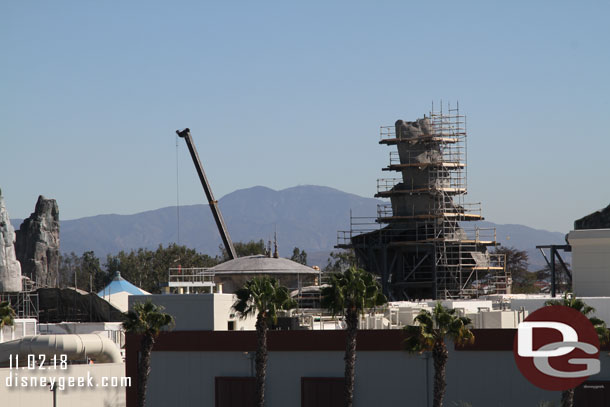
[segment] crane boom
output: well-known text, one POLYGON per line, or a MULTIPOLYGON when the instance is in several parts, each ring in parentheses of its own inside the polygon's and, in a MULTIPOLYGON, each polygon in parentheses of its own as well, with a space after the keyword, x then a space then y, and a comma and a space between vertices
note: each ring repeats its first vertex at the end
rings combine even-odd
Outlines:
POLYGON ((197 151, 194 145, 189 128, 185 128, 184 130, 177 130, 176 132, 178 136, 185 139, 187 145, 197 172, 210 206, 214 218, 219 231, 228 256, 232 259, 238 258, 237 257, 236 253, 217 202, 214 198, 212 191, 204 171, 197 151))

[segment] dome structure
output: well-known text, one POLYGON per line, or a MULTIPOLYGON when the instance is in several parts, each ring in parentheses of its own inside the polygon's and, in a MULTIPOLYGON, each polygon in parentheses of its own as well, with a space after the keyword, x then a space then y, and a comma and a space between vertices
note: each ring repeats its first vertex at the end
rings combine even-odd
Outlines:
POLYGON ((222 284, 224 292, 231 293, 242 287, 245 282, 257 276, 269 276, 278 279, 281 285, 293 289, 314 284, 316 278, 320 273, 319 271, 288 259, 282 258, 269 257, 265 255, 253 255, 238 258, 224 262, 210 269, 210 271, 214 272, 216 284, 222 284))
POLYGON ((96 294, 110 303, 122 312, 127 312, 128 308, 128 297, 131 295, 151 295, 149 293, 132 284, 128 281, 121 277, 120 272, 117 271, 111 282, 103 289, 96 294))

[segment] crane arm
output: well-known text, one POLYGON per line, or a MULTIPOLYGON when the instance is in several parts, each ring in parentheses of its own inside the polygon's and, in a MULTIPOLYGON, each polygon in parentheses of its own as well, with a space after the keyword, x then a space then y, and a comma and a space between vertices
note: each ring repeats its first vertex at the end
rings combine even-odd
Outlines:
POLYGON ((237 257, 235 250, 217 202, 214 198, 212 191, 204 171, 197 151, 194 145, 189 128, 185 128, 184 130, 177 130, 176 132, 178 136, 185 139, 188 148, 197 172, 202 185, 209 203, 209 205, 219 231, 228 256, 232 259, 238 258, 237 257))

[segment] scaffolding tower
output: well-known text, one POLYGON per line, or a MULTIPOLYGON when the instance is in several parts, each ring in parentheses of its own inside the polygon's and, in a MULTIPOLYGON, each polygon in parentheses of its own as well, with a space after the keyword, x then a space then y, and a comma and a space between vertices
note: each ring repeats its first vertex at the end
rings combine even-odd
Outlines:
POLYGON ((483 220, 480 203, 468 204, 463 201, 467 190, 466 118, 459 111, 459 107, 443 110, 442 105, 440 111, 431 111, 429 115, 413 122, 397 121, 394 126, 381 126, 379 144, 398 147, 390 153, 389 165, 382 170, 398 172, 401 177, 378 179, 376 197, 389 199, 388 203, 378 205, 376 218, 350 217, 350 231, 338 231, 337 248, 352 248, 362 266, 381 277, 384 293, 394 300, 429 298, 441 299, 477 296, 482 293, 507 293, 510 289, 510 280, 503 255, 488 253, 488 247, 497 246, 495 228, 464 227, 463 222, 483 220))

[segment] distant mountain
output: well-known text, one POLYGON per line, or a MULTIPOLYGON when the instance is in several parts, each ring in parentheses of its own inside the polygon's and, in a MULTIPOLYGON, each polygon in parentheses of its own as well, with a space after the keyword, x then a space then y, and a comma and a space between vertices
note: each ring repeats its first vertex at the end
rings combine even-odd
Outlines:
MULTIPOLYGON (((515 224, 497 224, 486 221, 471 222, 469 226, 477 226, 481 228, 496 228, 496 239, 502 246, 511 247, 526 251, 529 257, 530 270, 534 271, 544 267, 546 263, 539 250, 535 248, 538 245, 547 245, 554 244, 561 245, 566 244, 565 234, 558 232, 551 232, 544 230, 531 228, 527 226, 515 224)), ((561 252, 559 253, 565 261, 571 262, 571 254, 561 252)), ((548 257, 548 248, 546 251, 548 257)))
MULTIPOLYGON (((310 264, 323 266, 336 241, 337 230, 349 230, 350 208, 353 216, 376 216, 376 207, 380 200, 362 197, 326 187, 308 185, 289 188, 278 191, 260 186, 235 191, 223 197, 219 203, 233 241, 270 240, 277 229, 280 255, 288 258, 295 246, 307 251, 310 264)), ((154 249, 160 244, 167 245, 178 240, 177 207, 167 207, 130 215, 100 215, 61 222, 61 251, 66 253, 73 252, 80 254, 85 251, 92 250, 101 257, 123 250, 142 248, 154 249)), ((216 256, 222 243, 209 209, 207 205, 180 206, 180 224, 179 243, 216 256)), ((520 225, 496 225, 490 222, 477 222, 481 228, 496 227, 498 240, 503 244, 528 251, 533 270, 542 267, 545 261, 534 247, 538 244, 564 243, 564 234, 534 229, 520 225)), ((12 223, 17 229, 22 220, 13 219, 12 223)))

